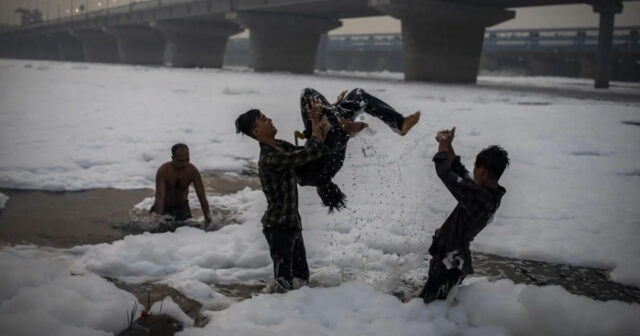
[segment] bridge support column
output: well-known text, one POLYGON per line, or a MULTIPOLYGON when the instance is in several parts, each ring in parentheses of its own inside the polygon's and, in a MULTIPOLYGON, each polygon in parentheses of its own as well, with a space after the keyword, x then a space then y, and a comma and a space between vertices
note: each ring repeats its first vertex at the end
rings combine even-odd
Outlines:
POLYGON ((73 36, 69 33, 60 33, 54 35, 57 42, 57 44, 59 59, 65 61, 72 61, 76 62, 81 61, 85 61, 85 57, 83 44, 81 40, 73 36))
POLYGON ((167 62, 174 67, 186 67, 221 68, 223 65, 227 42, 229 37, 242 31, 244 29, 235 24, 224 22, 215 23, 203 22, 196 23, 192 22, 165 21, 163 22, 155 22, 152 26, 162 32, 167 40, 167 62))
POLYGON ((0 41, 0 58, 12 58, 13 56, 13 40, 11 39, 3 39, 1 40, 0 41))
POLYGON ((251 67, 257 72, 282 71, 297 73, 314 73, 315 63, 320 35, 333 29, 340 27, 342 23, 338 20, 307 17, 288 16, 262 13, 258 14, 250 13, 228 13, 227 19, 236 22, 250 30, 251 55, 251 67))
POLYGON ((7 39, 2 41, 2 57, 7 58, 12 58, 16 59, 20 57, 19 54, 19 42, 17 39, 13 38, 9 38, 7 39))
POLYGON ((58 45, 55 39, 48 36, 42 36, 35 39, 38 54, 36 59, 45 60, 60 60, 58 49, 58 45))
POLYGON ((480 7, 442 2, 426 2, 418 0, 368 0, 369 5, 402 21, 405 81, 425 81, 451 83, 475 83, 477 78, 485 28, 515 18, 515 12, 503 9, 480 7))
POLYGON ((609 88, 609 83, 611 75, 611 53, 613 37, 614 20, 615 14, 621 13, 623 8, 622 2, 619 0, 601 0, 593 4, 594 12, 600 13, 598 41, 598 48, 596 56, 596 62, 595 79, 594 88, 609 88))
POLYGON ((20 37, 15 40, 14 48, 14 52, 15 58, 21 59, 36 60, 41 59, 40 48, 38 44, 39 40, 33 37, 20 37))
POLYGON ((102 30, 94 29, 89 30, 83 30, 73 31, 72 35, 76 37, 82 41, 84 53, 87 62, 115 63, 119 61, 118 48, 115 38, 102 30))
POLYGON ((111 27, 107 28, 108 33, 116 37, 120 61, 127 64, 152 65, 163 65, 165 52, 166 42, 165 38, 159 30, 146 26, 132 26, 128 27, 111 27))

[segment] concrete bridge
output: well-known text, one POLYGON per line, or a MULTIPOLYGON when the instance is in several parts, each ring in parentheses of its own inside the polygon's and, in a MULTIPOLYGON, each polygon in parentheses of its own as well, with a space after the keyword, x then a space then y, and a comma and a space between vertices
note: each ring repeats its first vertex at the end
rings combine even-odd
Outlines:
MULTIPOLYGON (((563 28, 561 29, 537 29, 487 30, 485 34, 480 63, 480 71, 497 72, 505 71, 531 76, 553 76, 593 78, 598 44, 598 28, 563 28)), ((399 32, 386 34, 358 34, 322 36, 316 61, 316 69, 323 70, 374 71, 384 71, 403 72, 403 49, 402 36, 399 32)), ((640 82, 640 26, 615 27, 611 55, 611 80, 640 82)), ((225 65, 248 66, 250 57, 250 42, 248 38, 235 38, 229 40, 225 57, 225 65)))
POLYGON ((608 88, 610 73, 610 54, 613 32, 614 15, 623 11, 622 0, 346 0, 150 0, 93 12, 4 32, 0 36, 0 56, 5 57, 158 65, 167 64, 179 67, 221 67, 228 37, 246 29, 250 30, 251 66, 257 71, 287 71, 295 73, 311 73, 314 69, 319 40, 322 34, 341 26, 341 19, 385 15, 401 19, 402 29, 404 70, 406 80, 465 83, 475 83, 486 28, 514 18, 516 13, 505 8, 577 3, 589 3, 600 16, 598 59, 596 66, 595 87, 608 88))

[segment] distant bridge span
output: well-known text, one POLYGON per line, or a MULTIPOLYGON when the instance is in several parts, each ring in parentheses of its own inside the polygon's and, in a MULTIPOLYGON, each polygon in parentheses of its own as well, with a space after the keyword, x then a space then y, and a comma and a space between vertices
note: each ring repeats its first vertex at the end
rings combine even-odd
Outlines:
POLYGON ((599 45, 595 79, 595 87, 608 88, 610 69, 609 65, 614 16, 623 10, 623 0, 324 0, 149 0, 73 16, 0 33, 0 56, 22 58, 54 59, 97 62, 120 62, 134 64, 169 64, 180 67, 221 67, 228 37, 246 29, 250 30, 251 50, 251 66, 257 71, 288 71, 296 73, 309 73, 313 71, 319 38, 323 34, 342 25, 340 19, 386 15, 401 19, 405 80, 466 83, 475 83, 486 28, 514 18, 516 13, 506 8, 579 3, 591 4, 596 12, 600 13, 599 45))

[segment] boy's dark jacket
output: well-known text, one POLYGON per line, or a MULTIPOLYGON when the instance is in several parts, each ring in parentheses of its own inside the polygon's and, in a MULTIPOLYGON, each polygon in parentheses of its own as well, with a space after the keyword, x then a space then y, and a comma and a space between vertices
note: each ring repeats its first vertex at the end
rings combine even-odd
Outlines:
POLYGON ((502 197, 506 191, 501 185, 495 191, 474 182, 468 171, 462 164, 458 155, 453 162, 449 163, 448 152, 439 152, 433 158, 438 176, 459 203, 440 228, 435 233, 432 244, 429 249, 429 253, 435 258, 444 259, 450 251, 458 250, 463 259, 462 271, 466 274, 473 273, 471 254, 469 247, 470 243, 475 237, 492 219, 501 202, 502 197))

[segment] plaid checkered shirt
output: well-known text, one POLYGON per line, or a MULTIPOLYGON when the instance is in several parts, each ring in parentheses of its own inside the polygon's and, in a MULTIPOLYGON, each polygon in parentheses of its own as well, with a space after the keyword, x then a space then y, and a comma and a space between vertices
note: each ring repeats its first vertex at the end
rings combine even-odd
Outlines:
POLYGON ((280 150, 276 150, 266 144, 260 144, 261 149, 259 161, 259 175, 263 191, 267 199, 268 206, 261 220, 264 228, 282 228, 301 229, 301 220, 298 211, 298 196, 296 172, 296 168, 321 156, 323 151, 323 146, 319 139, 310 136, 304 147, 297 147, 283 140, 275 140, 280 150))

